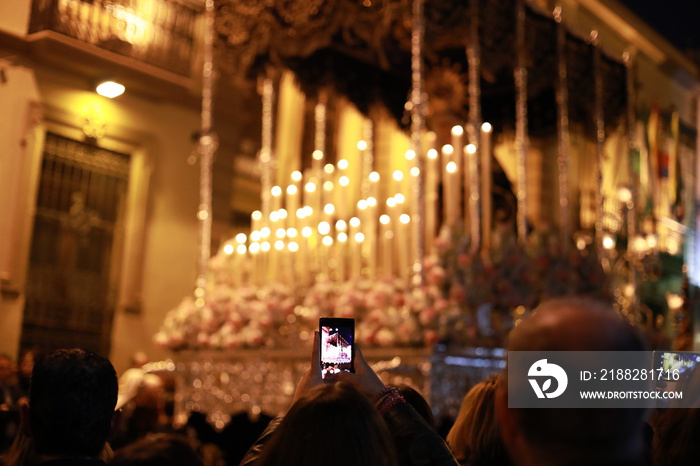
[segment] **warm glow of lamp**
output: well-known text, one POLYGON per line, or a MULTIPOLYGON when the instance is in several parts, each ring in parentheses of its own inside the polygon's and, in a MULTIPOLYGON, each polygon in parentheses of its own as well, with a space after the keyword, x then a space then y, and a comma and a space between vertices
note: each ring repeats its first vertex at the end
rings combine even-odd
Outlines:
POLYGON ((244 244, 240 244, 236 249, 237 253, 240 255, 246 254, 247 250, 246 246, 244 244))
POLYGON ((293 195, 297 194, 298 190, 296 186, 294 185, 289 185, 286 190, 288 195, 293 195))
POLYGON ((395 194, 394 198, 396 202, 396 204, 402 204, 404 203, 406 199, 404 195, 402 193, 399 193, 395 194))
POLYGON ((451 155, 454 151, 454 149, 452 145, 448 144, 444 145, 443 144, 442 151, 443 153, 447 155, 451 155))
POLYGON ((358 227, 360 224, 361 223, 359 218, 357 217, 352 217, 349 222, 352 227, 358 227))
POLYGON ((354 237, 355 241, 359 243, 363 242, 365 238, 365 236, 363 233, 359 232, 354 235, 354 237))
POLYGON ((240 244, 246 243, 247 239, 247 236, 243 233, 238 233, 235 238, 236 242, 240 244))
POLYGON ((299 171, 293 171, 291 175, 292 180, 297 182, 301 180, 302 178, 302 173, 299 171))
POLYGON ((456 125, 451 128, 451 133, 456 136, 458 136, 462 135, 464 131, 462 126, 456 125))
POLYGON ((271 189, 271 194, 276 197, 281 195, 282 193, 282 188, 279 186, 273 186, 271 189))
POLYGON ((373 182, 377 182, 380 180, 380 176, 378 172, 374 171, 369 174, 369 180, 373 182))
POLYGON ((229 255, 233 253, 234 249, 233 245, 229 244, 226 244, 223 248, 224 253, 227 255, 229 255))
POLYGON ((99 84, 96 88, 96 92, 100 95, 110 98, 114 98, 122 95, 125 91, 125 86, 119 83, 112 81, 104 81, 99 84))
POLYGON ((340 232, 337 237, 338 242, 339 242, 343 243, 347 241, 348 237, 348 235, 344 232, 340 232))
POLYGON ((415 151, 411 149, 410 149, 405 152, 405 158, 410 161, 415 159, 416 155, 415 151))
POLYGON ((368 206, 368 204, 366 200, 365 199, 361 199, 357 204, 358 209, 362 210, 366 210, 368 206))
POLYGON ((390 219, 389 215, 384 214, 380 216, 379 220, 381 224, 385 225, 390 223, 390 219))
POLYGON ((448 162, 445 168, 448 173, 456 173, 457 169, 457 164, 453 161, 449 161, 451 162, 448 162))
POLYGON ((269 227, 263 227, 260 232, 262 238, 264 239, 269 237, 271 233, 271 231, 269 227))
POLYGON ((484 122, 481 127, 482 131, 487 133, 492 131, 492 125, 489 123, 488 122, 484 122))
POLYGON ((345 159, 340 159, 337 164, 338 168, 344 170, 348 168, 349 164, 349 162, 345 159))
POLYGON ((349 184, 349 177, 345 176, 341 176, 338 181, 338 183, 342 186, 348 186, 349 184))
POLYGON ((362 140, 359 140, 357 144, 357 148, 360 150, 366 150, 368 146, 366 141, 362 140))
POLYGON ((322 240, 322 244, 326 246, 331 246, 333 243, 333 238, 329 236, 324 236, 322 240))
POLYGON ((335 208, 334 205, 329 203, 324 206, 324 212, 329 215, 331 215, 335 212, 335 208))
POLYGON ((402 214, 401 216, 400 214, 399 221, 403 224, 408 224, 410 221, 410 216, 407 214, 402 214))
POLYGON ((473 144, 468 144, 466 147, 466 152, 471 155, 475 154, 476 152, 476 146, 473 144))
POLYGON ((395 181, 401 181, 403 178, 403 172, 399 170, 395 170, 397 171, 394 171, 392 176, 395 181))
POLYGON ((343 220, 338 220, 336 223, 336 229, 342 231, 346 229, 347 227, 347 223, 343 220))

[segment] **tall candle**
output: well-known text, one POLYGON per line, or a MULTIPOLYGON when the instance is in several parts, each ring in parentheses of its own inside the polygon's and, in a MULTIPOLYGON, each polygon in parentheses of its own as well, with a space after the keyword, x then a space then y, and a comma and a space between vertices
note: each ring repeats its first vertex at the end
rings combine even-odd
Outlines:
POLYGON ((486 122, 482 124, 481 131, 481 197, 482 207, 481 211, 482 219, 482 250, 486 254, 490 253, 491 241, 492 203, 492 193, 491 195, 492 183, 491 152, 491 142, 492 126, 486 122))
POLYGON ((362 252, 361 250, 364 239, 364 235, 361 231, 361 221, 357 216, 350 219, 350 233, 351 267, 351 276, 354 280, 360 278, 362 265, 362 252))
POLYGON ((277 211, 281 208, 282 204, 282 188, 279 186, 273 186, 270 191, 272 196, 272 212, 277 211))
POLYGON ((347 224, 344 220, 338 220, 335 225, 337 234, 335 246, 337 254, 337 262, 336 277, 339 282, 345 282, 347 274, 346 267, 347 245, 348 241, 347 224))
POLYGON ((410 229, 409 225, 410 221, 410 215, 403 213, 399 215, 399 220, 396 228, 397 240, 397 255, 399 272, 399 276, 407 283, 408 283, 410 275, 409 260, 411 256, 410 237, 410 229))
POLYGON ((464 150, 464 165, 467 170, 464 172, 468 174, 469 188, 467 198, 465 192, 465 200, 469 207, 464 219, 469 218, 469 222, 471 241, 471 249, 473 252, 478 250, 480 246, 480 237, 481 229, 479 218, 480 217, 479 210, 479 182, 478 159, 477 147, 473 144, 468 144, 464 150))
POLYGON ((428 254, 432 253, 434 240, 437 228, 436 222, 437 216, 438 188, 438 152, 431 148, 427 153, 427 157, 425 183, 425 241, 426 251, 428 254))
POLYGON ((380 227, 380 238, 382 245, 382 269, 385 277, 390 277, 392 274, 392 257, 393 233, 391 229, 391 216, 384 214, 379 217, 380 227))
POLYGON ((442 189, 443 193, 443 219, 444 223, 451 226, 452 220, 452 206, 455 201, 453 197, 453 190, 452 185, 453 181, 453 174, 456 170, 456 166, 452 160, 453 146, 449 145, 443 145, 441 151, 442 155, 443 185, 442 189))
MULTIPOLYGON (((451 128, 451 144, 453 148, 453 152, 450 159, 456 163, 456 169, 453 183, 455 184, 454 191, 457 196, 455 200, 455 209, 456 209, 454 222, 458 221, 461 214, 460 209, 463 203, 468 205, 468 195, 466 194, 468 190, 467 181, 465 178, 468 168, 467 164, 463 163, 461 155, 465 144, 463 136, 464 132, 464 128, 460 125, 456 125, 451 128), (465 194, 462 196, 463 188, 465 194)), ((465 216, 465 222, 468 222, 465 216)), ((468 226, 465 224, 465 229, 468 226)))

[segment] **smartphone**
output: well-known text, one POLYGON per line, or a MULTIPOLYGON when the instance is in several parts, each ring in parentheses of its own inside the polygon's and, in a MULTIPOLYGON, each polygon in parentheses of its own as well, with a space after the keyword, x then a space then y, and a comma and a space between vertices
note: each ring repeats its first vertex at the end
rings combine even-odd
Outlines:
POLYGON ((677 381, 680 374, 688 372, 694 369, 696 365, 700 365, 700 353, 696 352, 662 351, 654 351, 653 355, 654 359, 654 369, 660 370, 658 379, 664 381, 677 381))
POLYGON ((341 371, 354 372, 354 354, 355 320, 352 318, 342 318, 320 317, 319 322, 320 346, 320 360, 323 378, 341 371))

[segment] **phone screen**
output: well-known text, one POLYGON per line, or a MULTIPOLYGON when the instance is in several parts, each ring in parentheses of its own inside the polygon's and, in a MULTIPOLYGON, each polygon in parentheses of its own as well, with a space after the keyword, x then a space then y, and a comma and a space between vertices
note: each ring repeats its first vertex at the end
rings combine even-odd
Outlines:
POLYGON ((655 357, 656 361, 655 366, 657 369, 661 369, 661 375, 660 380, 670 381, 677 380, 670 375, 675 371, 679 374, 692 370, 698 364, 700 364, 700 353, 692 352, 655 351, 655 357))
POLYGON ((322 374, 323 378, 341 371, 354 372, 354 337, 355 323, 354 319, 348 318, 321 318, 319 322, 320 344, 320 354, 322 374))

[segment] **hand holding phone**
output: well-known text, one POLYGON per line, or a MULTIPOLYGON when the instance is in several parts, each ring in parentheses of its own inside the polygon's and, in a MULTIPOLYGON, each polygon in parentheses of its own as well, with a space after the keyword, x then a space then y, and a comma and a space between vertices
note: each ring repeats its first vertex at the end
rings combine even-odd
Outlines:
POLYGON ((325 380, 330 375, 336 374, 340 372, 354 372, 354 357, 355 321, 351 318, 338 318, 322 317, 319 321, 320 347, 320 361, 322 376, 325 380))

